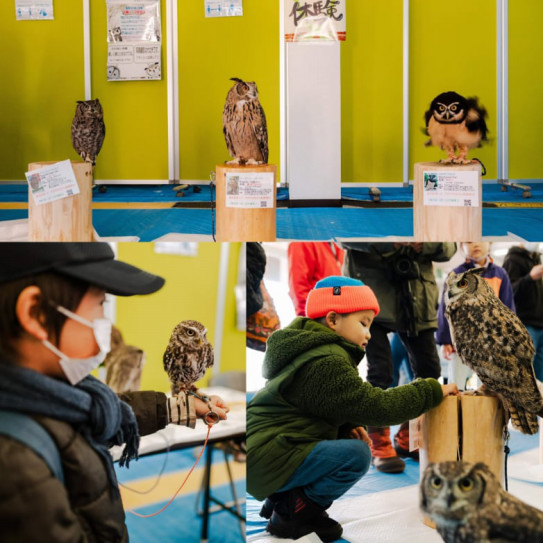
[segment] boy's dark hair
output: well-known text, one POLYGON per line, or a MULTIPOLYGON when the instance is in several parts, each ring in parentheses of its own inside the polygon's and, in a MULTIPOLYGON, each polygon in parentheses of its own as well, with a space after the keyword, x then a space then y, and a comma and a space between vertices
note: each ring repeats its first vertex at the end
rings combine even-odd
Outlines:
POLYGON ((14 280, 0 284, 0 363, 8 362, 17 363, 17 355, 12 342, 23 334, 23 330, 16 316, 15 308, 17 300, 20 294, 26 287, 34 285, 41 289, 42 296, 38 311, 40 319, 50 335, 50 341, 57 346, 62 327, 67 317, 56 310, 56 305, 60 305, 71 311, 75 311, 89 288, 89 284, 85 282, 53 273, 45 273, 39 275, 14 280))

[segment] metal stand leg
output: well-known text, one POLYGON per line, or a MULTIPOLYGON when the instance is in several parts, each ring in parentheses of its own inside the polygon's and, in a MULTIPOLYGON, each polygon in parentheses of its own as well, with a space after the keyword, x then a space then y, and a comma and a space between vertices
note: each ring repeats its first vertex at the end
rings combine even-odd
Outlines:
POLYGON ((206 462, 204 479, 205 483, 204 494, 204 499, 202 523, 201 543, 204 543, 208 541, 209 505, 210 507, 210 482, 212 458, 213 444, 208 443, 206 454, 206 462))

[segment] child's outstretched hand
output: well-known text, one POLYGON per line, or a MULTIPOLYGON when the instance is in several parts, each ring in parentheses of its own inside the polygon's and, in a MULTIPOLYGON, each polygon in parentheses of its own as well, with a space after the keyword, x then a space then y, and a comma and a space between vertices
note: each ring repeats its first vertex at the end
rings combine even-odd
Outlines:
POLYGON ((371 446, 371 440, 368 435, 365 429, 361 426, 354 428, 349 432, 349 437, 353 439, 357 439, 361 440, 365 442, 370 446, 371 446))
POLYGON ((451 384, 442 385, 443 397, 451 395, 457 396, 460 394, 458 389, 456 383, 449 383, 451 384))

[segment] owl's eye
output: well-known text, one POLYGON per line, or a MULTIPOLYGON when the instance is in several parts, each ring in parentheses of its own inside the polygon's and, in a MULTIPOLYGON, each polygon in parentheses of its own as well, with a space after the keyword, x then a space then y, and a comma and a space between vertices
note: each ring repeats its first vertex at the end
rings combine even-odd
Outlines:
POLYGON ((194 330, 190 329, 187 329, 187 335, 192 336, 195 334, 194 330))
POLYGON ((434 476, 431 480, 430 482, 432 487, 436 489, 440 489, 442 487, 443 483, 442 479, 440 477, 434 476))
POLYGON ((465 279, 461 279, 457 284, 460 288, 466 288, 468 284, 468 281, 464 278, 465 279))
POLYGON ((441 105, 439 107, 439 111, 443 112, 444 110, 445 112, 445 106, 441 105))
POLYGON ((456 105, 452 105, 450 109, 453 111, 456 111, 457 110, 457 106, 456 105))
POLYGON ((473 481, 471 478, 467 477, 460 480, 459 485, 460 489, 464 491, 470 491, 473 487, 473 481))

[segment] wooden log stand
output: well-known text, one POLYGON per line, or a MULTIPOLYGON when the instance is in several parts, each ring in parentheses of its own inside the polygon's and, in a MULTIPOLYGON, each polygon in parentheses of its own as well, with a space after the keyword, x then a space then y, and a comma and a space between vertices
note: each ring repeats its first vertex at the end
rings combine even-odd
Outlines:
MULTIPOLYGON (((421 417, 421 445, 419 449, 420 463, 420 479, 429 463, 435 462, 463 460, 472 463, 485 462, 503 486, 504 480, 504 462, 503 439, 504 413, 500 402, 496 397, 484 396, 463 395, 446 397, 441 404, 421 417)), ((435 528, 435 526, 428 518, 424 518, 424 523, 435 528)))
POLYGON ((216 237, 217 241, 276 241, 276 165, 269 164, 245 166, 222 164, 216 166, 216 204, 217 218, 216 237), (233 194, 227 190, 236 190, 227 188, 227 174, 238 174, 242 176, 263 173, 273 173, 273 188, 272 192, 273 206, 264 208, 254 207, 233 207, 229 204, 227 196, 233 194))
MULTIPOLYGON (((431 162, 415 163, 413 207, 414 225, 414 237, 416 241, 441 241, 480 241, 482 237, 482 188, 481 165, 477 163, 462 165, 431 162), (478 205, 472 202, 473 206, 461 205, 434 205, 434 203, 425 202, 425 191, 428 198, 433 187, 432 182, 425 179, 424 172, 429 173, 461 175, 465 172, 477 172, 478 178, 477 185, 478 205)), ((457 192, 457 198, 461 198, 462 192, 457 192)), ((452 199, 456 198, 449 192, 448 196, 452 199)), ((469 196, 466 200, 473 200, 469 196)), ((444 195, 444 202, 447 196, 444 195)), ((437 191, 433 196, 437 196, 437 191)))
MULTIPOLYGON (((93 241, 92 214, 92 164, 85 162, 71 162, 80 192, 79 194, 36 206, 29 186, 29 241, 46 241, 53 242, 76 241, 80 242, 93 241)), ((37 162, 28 164, 29 171, 36 170, 55 163, 53 162, 37 162)))

